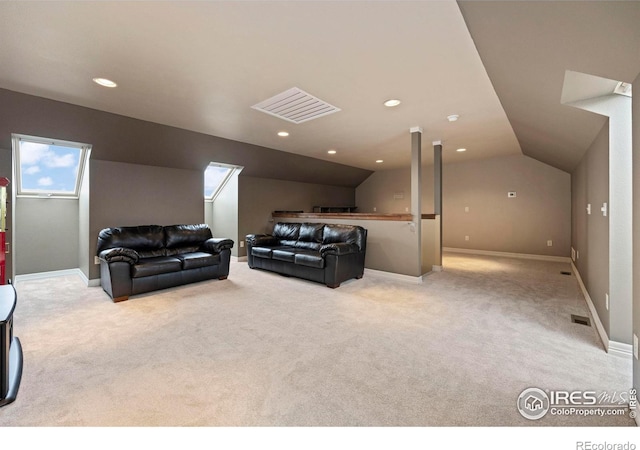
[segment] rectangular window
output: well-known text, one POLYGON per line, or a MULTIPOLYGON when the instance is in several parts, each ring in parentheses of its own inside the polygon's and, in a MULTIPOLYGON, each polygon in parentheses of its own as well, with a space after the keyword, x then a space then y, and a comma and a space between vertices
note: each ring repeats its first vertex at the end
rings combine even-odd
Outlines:
POLYGON ((204 182, 204 196, 207 201, 213 201, 233 174, 239 169, 238 167, 216 163, 210 163, 205 171, 204 182))
POLYGON ((49 196, 78 198, 85 159, 90 148, 87 144, 25 136, 14 135, 14 151, 16 168, 17 188, 16 195, 21 196, 49 196))

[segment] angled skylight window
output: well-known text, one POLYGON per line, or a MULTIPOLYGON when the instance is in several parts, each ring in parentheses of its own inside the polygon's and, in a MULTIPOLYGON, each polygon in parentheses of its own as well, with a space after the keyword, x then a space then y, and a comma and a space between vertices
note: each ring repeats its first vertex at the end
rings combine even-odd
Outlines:
POLYGON ((210 201, 214 200, 230 178, 239 168, 235 166, 226 165, 217 163, 211 163, 205 171, 204 180, 204 193, 205 199, 210 201))
POLYGON ((90 147, 84 144, 22 136, 14 136, 14 142, 17 185, 17 195, 28 196, 35 196, 78 197, 79 188, 86 155, 90 147))
POLYGON ((630 97, 632 97, 632 85, 629 83, 622 82, 618 82, 614 91, 615 94, 624 95, 630 97))

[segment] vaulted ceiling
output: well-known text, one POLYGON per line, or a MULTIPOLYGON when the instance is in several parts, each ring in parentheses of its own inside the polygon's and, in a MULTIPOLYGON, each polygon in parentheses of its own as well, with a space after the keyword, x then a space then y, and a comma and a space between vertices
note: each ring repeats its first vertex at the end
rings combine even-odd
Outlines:
POLYGON ((406 166, 410 160, 410 127, 423 127, 423 148, 428 159, 432 139, 444 141, 444 163, 504 155, 525 154, 567 171, 572 171, 604 122, 603 118, 562 105, 560 99, 566 69, 629 82, 640 73, 640 2, 376 1, 106 2, 0 2, 0 87, 11 90, 370 170, 406 166), (250 107, 294 86, 339 108, 339 112, 296 125, 250 107), (95 77, 111 78, 119 84, 115 89, 102 88, 91 81, 95 77), (403 102, 393 109, 383 106, 384 100, 397 98, 403 102), (461 116, 455 123, 446 119, 451 113, 461 116), (284 129, 291 134, 284 139, 275 134, 284 129))
POLYGON ((584 1, 460 1, 460 7, 488 74, 515 133, 524 154, 569 172, 573 170, 606 121, 603 117, 561 104, 563 85, 567 70, 625 82, 632 83, 640 72, 640 2, 584 1))

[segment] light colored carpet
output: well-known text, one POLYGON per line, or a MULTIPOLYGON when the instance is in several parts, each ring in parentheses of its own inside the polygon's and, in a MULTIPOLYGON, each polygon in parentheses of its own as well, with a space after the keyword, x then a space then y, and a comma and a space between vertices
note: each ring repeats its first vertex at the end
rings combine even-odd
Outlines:
POLYGON ((516 408, 517 396, 527 387, 627 392, 631 383, 631 360, 605 354, 594 328, 570 323, 570 314, 589 315, 575 277, 560 274, 569 264, 492 257, 448 254, 445 259, 445 272, 429 275, 423 284, 404 283, 369 275, 332 290, 323 285, 247 268, 246 263, 233 262, 229 280, 204 282, 134 297, 115 305, 100 288, 88 288, 75 276, 19 282, 14 331, 24 345, 24 372, 17 402, 0 409, 0 426, 533 426, 634 425, 628 416, 601 418, 547 416, 536 422, 522 418, 516 408))

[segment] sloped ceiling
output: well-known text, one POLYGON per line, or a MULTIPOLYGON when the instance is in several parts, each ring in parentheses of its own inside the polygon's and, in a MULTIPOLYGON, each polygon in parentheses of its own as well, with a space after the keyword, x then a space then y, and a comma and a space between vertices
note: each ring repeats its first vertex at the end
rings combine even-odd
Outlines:
POLYGON ((566 171, 572 171, 604 123, 604 118, 560 104, 566 70, 632 83, 640 69, 640 2, 584 1, 447 1, 288 1, 114 2, 108 1, 0 2, 0 88, 1 88, 368 170, 407 166, 410 162, 410 127, 423 127, 423 148, 427 161, 432 140, 444 140, 444 163, 522 153, 566 171), (295 86, 342 109, 337 113, 297 125, 251 109, 252 105, 295 86), (110 77, 120 84, 115 90, 103 89, 90 81, 95 76, 110 77), (381 104, 389 98, 400 98, 403 104, 390 110, 381 104), (451 124, 445 119, 448 114, 460 114, 460 120, 451 124), (275 135, 282 128, 292 133, 285 140, 275 135), (459 146, 469 149, 464 153, 454 152, 459 146))
POLYGON ((572 172, 606 121, 603 117, 561 104, 562 92, 566 70, 632 83, 640 72, 640 2, 540 1, 458 1, 461 11, 488 74, 516 135, 524 154, 566 171, 572 172))
POLYGON ((409 166, 411 149, 410 127, 422 126, 424 155, 429 158, 432 140, 444 140, 444 162, 522 153, 519 145, 478 55, 455 0, 441 1, 106 1, 0 2, 0 87, 6 89, 261 146, 369 170, 409 166), (341 109, 338 113, 295 125, 255 110, 251 106, 295 86, 341 109), (112 78, 119 86, 110 91, 91 82, 93 76, 112 78), (384 100, 397 97, 403 102, 393 110, 383 106, 384 100), (451 124, 446 116, 457 113, 461 119, 451 124), (282 129, 291 133, 285 140, 275 134, 282 129), (464 154, 454 151, 461 146, 468 149, 464 154), (329 148, 338 150, 334 156, 327 153, 329 148))

